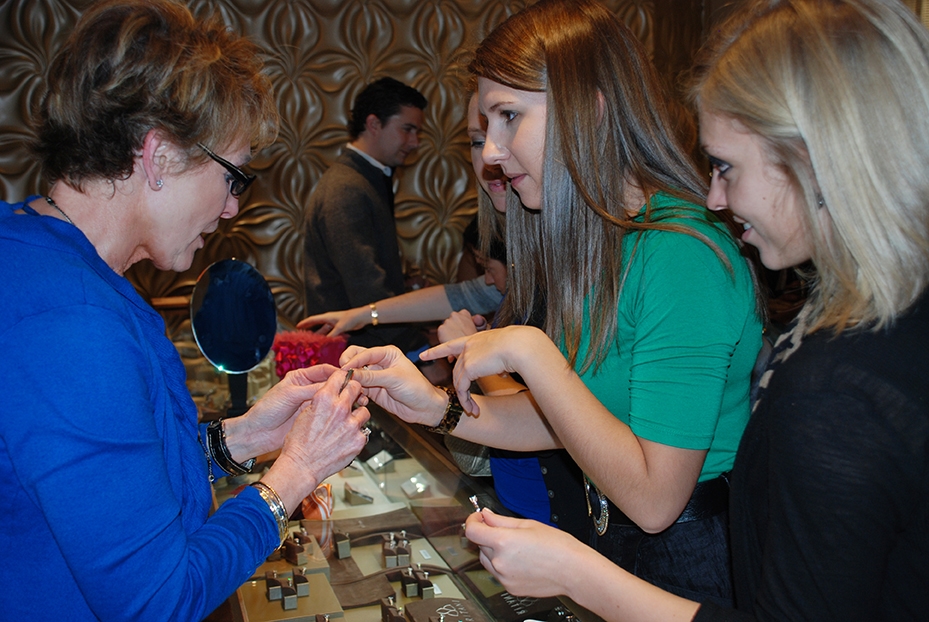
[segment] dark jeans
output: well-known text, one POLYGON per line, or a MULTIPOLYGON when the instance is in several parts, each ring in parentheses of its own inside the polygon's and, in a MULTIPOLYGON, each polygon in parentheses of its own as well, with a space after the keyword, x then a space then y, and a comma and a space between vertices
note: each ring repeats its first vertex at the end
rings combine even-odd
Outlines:
MULTIPOLYGON (((638 577, 672 593, 699 602, 711 602, 728 607, 734 607, 731 580, 728 529, 728 511, 710 518, 675 524, 659 534, 648 534, 635 526, 610 524, 604 536, 598 536, 592 523, 590 529, 590 545, 615 563, 638 577)), ((611 514, 614 507, 611 503, 611 514)))

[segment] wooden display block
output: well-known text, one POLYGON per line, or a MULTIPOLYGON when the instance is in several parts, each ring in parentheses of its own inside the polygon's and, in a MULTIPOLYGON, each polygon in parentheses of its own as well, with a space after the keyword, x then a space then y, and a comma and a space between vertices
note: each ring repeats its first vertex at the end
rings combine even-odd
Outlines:
POLYGON ((327 616, 334 620, 342 618, 344 613, 326 577, 321 573, 306 575, 310 596, 292 598, 290 602, 297 605, 291 609, 283 609, 282 600, 269 601, 267 597, 265 579, 252 580, 241 586, 237 592, 240 606, 246 620, 266 622, 316 622, 316 615, 327 616))
MULTIPOLYGON (((328 560, 316 541, 315 537, 311 535, 299 534, 299 540, 301 540, 304 551, 300 558, 304 562, 298 565, 303 570, 302 574, 308 575, 318 573, 322 573, 328 582, 330 578, 330 568, 328 560)), ((267 561, 260 566, 253 575, 253 579, 265 577, 268 571, 276 572, 279 577, 287 578, 293 575, 294 565, 282 557, 274 561, 267 561)))

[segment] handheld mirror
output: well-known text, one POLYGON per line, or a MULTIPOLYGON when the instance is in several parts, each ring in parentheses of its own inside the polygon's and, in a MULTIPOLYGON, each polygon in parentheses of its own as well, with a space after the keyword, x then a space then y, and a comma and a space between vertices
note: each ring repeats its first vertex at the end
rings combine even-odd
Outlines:
POLYGON ((198 278, 190 299, 190 313, 194 337, 205 358, 218 369, 229 374, 244 374, 256 367, 267 355, 274 341, 277 324, 275 303, 268 283, 256 269, 243 261, 226 259, 214 263, 205 269, 198 278))

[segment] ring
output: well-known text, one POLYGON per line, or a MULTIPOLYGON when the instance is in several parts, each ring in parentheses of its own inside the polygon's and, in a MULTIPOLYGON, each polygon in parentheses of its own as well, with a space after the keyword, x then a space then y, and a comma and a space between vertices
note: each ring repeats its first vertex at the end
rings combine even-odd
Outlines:
POLYGON ((363 434, 364 433, 366 440, 365 439, 365 444, 367 444, 370 438, 371 432, 372 431, 368 428, 366 427, 362 429, 363 434))

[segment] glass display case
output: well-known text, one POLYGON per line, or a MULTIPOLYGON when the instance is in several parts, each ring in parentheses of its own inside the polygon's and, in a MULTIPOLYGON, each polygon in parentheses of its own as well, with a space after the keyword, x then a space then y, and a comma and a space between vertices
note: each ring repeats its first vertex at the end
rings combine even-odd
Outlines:
MULTIPOLYGON (((457 465, 466 463, 457 448, 455 458, 438 435, 400 421, 371 403, 370 438, 362 453, 346 468, 329 478, 292 513, 288 538, 229 599, 232 619, 253 622, 293 620, 320 622, 342 618, 350 622, 464 622, 593 619, 558 599, 517 598, 506 592, 480 564, 477 549, 464 538, 463 523, 478 506, 505 513, 494 495, 490 478, 465 475, 457 465)), ((198 279, 189 304, 195 344, 188 339, 174 340, 187 370, 188 385, 202 421, 241 414, 276 382, 276 357, 268 352, 275 337, 273 298, 266 280, 253 267, 242 261, 226 260, 211 265, 198 279), (261 331, 241 330, 252 326, 259 317, 266 317, 261 331)), ((274 456, 263 456, 265 463, 246 476, 223 478, 213 484, 216 507, 261 476, 274 456)), ((209 620, 227 619, 210 615, 209 620)))
MULTIPOLYGON (((350 622, 419 622, 561 620, 578 619, 586 622, 599 619, 563 599, 514 598, 480 565, 477 549, 463 537, 463 522, 474 509, 472 498, 480 505, 505 514, 494 495, 490 478, 463 474, 439 436, 398 420, 371 404, 371 439, 364 451, 349 467, 328 479, 311 500, 307 500, 291 522, 291 536, 231 598, 234 619, 250 621, 307 620, 315 622, 340 619, 350 622)), ((237 488, 261 477, 261 467, 249 476, 217 480, 214 490, 218 504, 230 497, 237 488)))

